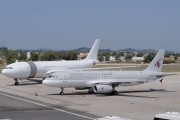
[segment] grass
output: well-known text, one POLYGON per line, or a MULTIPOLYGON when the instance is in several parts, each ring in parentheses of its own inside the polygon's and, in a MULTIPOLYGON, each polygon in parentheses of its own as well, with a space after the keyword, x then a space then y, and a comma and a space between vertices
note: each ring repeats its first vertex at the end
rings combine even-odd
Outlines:
POLYGON ((180 72, 180 64, 173 64, 171 65, 172 64, 168 65, 163 66, 163 67, 162 71, 165 72, 180 72))

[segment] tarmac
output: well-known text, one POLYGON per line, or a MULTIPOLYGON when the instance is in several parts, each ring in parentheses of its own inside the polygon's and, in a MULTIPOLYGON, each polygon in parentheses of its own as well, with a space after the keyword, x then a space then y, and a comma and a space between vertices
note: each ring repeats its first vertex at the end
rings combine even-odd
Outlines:
POLYGON ((65 95, 59 95, 60 89, 58 88, 47 87, 42 84, 42 79, 20 80, 20 85, 14 87, 14 81, 12 78, 8 78, 0 74, 0 82, 1 80, 0 89, 0 119, 4 119, 8 118, 14 120, 33 120, 31 119, 46 120, 52 119, 54 120, 58 119, 65 120, 84 120, 93 119, 99 117, 104 117, 108 115, 120 116, 118 117, 134 120, 152 120, 154 116, 158 113, 162 113, 170 111, 180 112, 180 73, 169 73, 172 74, 178 74, 176 75, 164 77, 162 84, 158 81, 152 82, 145 84, 135 86, 123 87, 118 87, 116 90, 120 93, 114 96, 103 94, 88 94, 86 90, 74 90, 74 88, 65 88, 65 95))

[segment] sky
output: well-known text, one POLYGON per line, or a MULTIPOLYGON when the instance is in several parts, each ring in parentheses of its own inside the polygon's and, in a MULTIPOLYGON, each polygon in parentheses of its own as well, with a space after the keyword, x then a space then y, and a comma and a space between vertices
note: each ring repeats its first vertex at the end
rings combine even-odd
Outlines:
POLYGON ((125 48, 146 49, 153 49, 157 50, 161 49, 177 51, 180 52, 180 0, 105 0, 0 0, 0 46, 5 46, 11 49, 31 49, 48 48, 58 50, 66 50, 75 49, 81 47, 91 47, 95 40, 96 39, 101 39, 100 48, 116 50, 125 48))

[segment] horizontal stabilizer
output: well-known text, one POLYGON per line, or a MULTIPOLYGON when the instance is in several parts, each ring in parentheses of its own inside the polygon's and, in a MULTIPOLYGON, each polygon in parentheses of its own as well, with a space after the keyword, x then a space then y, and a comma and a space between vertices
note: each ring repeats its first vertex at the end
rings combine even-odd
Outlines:
POLYGON ((179 74, 171 74, 162 73, 158 74, 155 74, 156 78, 161 78, 167 76, 177 75, 179 74))

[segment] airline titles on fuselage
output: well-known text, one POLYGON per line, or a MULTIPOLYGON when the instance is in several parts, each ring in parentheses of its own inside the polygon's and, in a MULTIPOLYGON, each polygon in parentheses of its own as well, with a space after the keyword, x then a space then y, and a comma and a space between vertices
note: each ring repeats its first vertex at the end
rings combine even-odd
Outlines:
POLYGON ((104 73, 79 73, 73 72, 75 73, 70 73, 70 77, 85 77, 83 76, 90 77, 99 77, 97 76, 101 77, 100 76, 108 77, 112 77, 113 75, 114 74, 110 72, 104 73))

